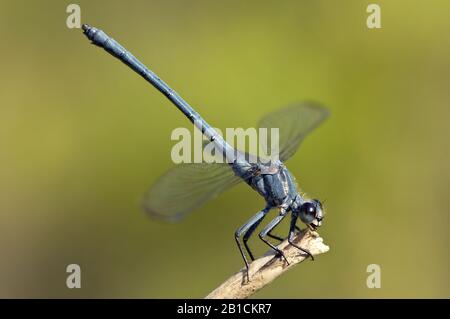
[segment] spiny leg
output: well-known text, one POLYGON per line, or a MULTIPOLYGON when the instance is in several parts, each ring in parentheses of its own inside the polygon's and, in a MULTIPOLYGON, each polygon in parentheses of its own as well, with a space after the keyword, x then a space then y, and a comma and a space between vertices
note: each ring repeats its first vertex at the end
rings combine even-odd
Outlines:
MULTIPOLYGON (((273 234, 270 232, 266 235, 269 237, 273 239, 277 240, 281 242, 285 240, 287 238, 283 238, 273 234)), ((296 224, 295 229, 299 232, 301 232, 300 226, 299 228, 296 224)))
MULTIPOLYGON (((273 234, 269 233, 268 232, 267 236, 273 239, 277 240, 281 242, 285 240, 287 238, 283 238, 273 234)), ((302 231, 300 227, 296 225, 295 228, 299 233, 302 231)))
POLYGON ((266 236, 279 224, 286 215, 287 211, 283 209, 279 212, 281 213, 271 221, 259 234, 259 238, 265 243, 277 252, 286 262, 289 266, 289 263, 286 257, 282 251, 267 240, 265 237, 266 236))
MULTIPOLYGON (((263 216, 263 217, 254 224, 250 228, 244 235, 243 240, 245 248, 246 248, 249 255, 253 262, 254 259, 255 260, 251 251, 250 252, 250 247, 248 247, 248 243, 247 242, 255 230, 263 220, 266 215, 263 216)), ((274 235, 269 232, 267 235, 267 237, 268 237, 281 241, 285 240, 287 238, 282 238, 278 236, 274 235)))
MULTIPOLYGON (((238 246, 240 252, 244 260, 247 269, 249 268, 249 264, 244 252, 241 244, 239 240, 240 236, 242 236, 242 234, 246 233, 256 224, 259 224, 264 217, 268 212, 270 209, 270 207, 266 207, 266 208, 256 214, 238 229, 235 233, 235 239, 238 246)), ((247 252, 248 251, 250 256, 253 261, 253 256, 246 245, 247 252)), ((257 225, 254 227, 255 229, 257 225)))
MULTIPOLYGON (((276 235, 274 235, 270 233, 268 233, 267 236, 273 239, 277 240, 281 242, 285 240, 287 238, 283 238, 276 235)), ((302 230, 299 226, 295 225, 295 228, 299 233, 303 231, 302 230)))
POLYGON ((281 241, 285 240, 284 239, 278 236, 274 235, 269 232, 267 235, 268 237, 281 241))
MULTIPOLYGON (((248 245, 248 240, 255 230, 263 220, 266 215, 264 215, 264 216, 251 226, 244 235, 243 238, 243 242, 246 249, 252 261, 255 260, 253 255, 248 245)), ((269 232, 267 235, 268 237, 281 241, 285 240, 284 239, 275 235, 274 235, 269 232)))
POLYGON ((291 219, 289 234, 288 239, 289 244, 295 247, 305 253, 314 261, 314 258, 310 251, 301 247, 293 243, 293 240, 295 235, 295 231, 296 229, 298 230, 300 229, 296 226, 297 216, 298 216, 296 213, 292 212, 291 219))
POLYGON ((253 255, 248 245, 248 241, 250 237, 262 221, 266 215, 263 215, 260 219, 251 226, 245 233, 243 237, 243 242, 246 249, 252 261, 255 260, 253 255))

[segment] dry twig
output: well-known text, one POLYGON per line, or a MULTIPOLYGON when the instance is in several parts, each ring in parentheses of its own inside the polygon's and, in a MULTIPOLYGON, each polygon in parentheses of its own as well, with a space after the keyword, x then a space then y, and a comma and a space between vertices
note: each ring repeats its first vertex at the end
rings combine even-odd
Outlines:
MULTIPOLYGON (((245 267, 233 275, 208 295, 205 297, 208 299, 240 299, 247 298, 271 282, 283 273, 307 258, 307 256, 296 248, 291 245, 285 240, 277 246, 283 250, 289 262, 288 266, 284 260, 275 255, 275 252, 270 251, 260 258, 250 264, 249 275, 249 282, 247 279, 247 275, 245 267)), ((328 251, 329 247, 323 243, 323 239, 316 232, 312 232, 308 230, 305 230, 295 236, 294 243, 301 247, 310 251, 312 255, 316 255, 324 253, 328 251)))

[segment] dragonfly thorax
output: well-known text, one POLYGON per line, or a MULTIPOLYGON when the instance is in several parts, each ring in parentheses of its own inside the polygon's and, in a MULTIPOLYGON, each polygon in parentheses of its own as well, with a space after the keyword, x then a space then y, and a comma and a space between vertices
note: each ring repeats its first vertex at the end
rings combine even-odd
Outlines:
POLYGON ((281 162, 277 161, 278 162, 266 163, 257 163, 253 164, 249 163, 233 163, 233 169, 237 175, 244 179, 246 183, 250 185, 255 190, 264 198, 269 206, 278 207, 284 204, 288 198, 293 199, 297 197, 298 195, 297 187, 294 179, 286 167, 281 162))

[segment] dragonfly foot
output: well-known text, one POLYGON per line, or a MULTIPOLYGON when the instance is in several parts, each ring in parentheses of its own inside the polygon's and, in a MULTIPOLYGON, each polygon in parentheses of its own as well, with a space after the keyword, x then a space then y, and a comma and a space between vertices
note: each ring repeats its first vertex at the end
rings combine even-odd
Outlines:
POLYGON ((281 258, 279 259, 284 259, 284 261, 288 264, 286 265, 290 265, 290 264, 287 258, 284 253, 285 252, 280 251, 282 250, 277 249, 276 252, 276 256, 279 257, 281 258))
POLYGON ((309 250, 302 248, 295 244, 290 240, 288 240, 289 244, 293 246, 303 252, 309 257, 310 257, 312 261, 314 261, 314 257, 309 250))
POLYGON ((247 283, 250 282, 249 271, 249 265, 247 261, 246 263, 245 276, 247 280, 247 283))

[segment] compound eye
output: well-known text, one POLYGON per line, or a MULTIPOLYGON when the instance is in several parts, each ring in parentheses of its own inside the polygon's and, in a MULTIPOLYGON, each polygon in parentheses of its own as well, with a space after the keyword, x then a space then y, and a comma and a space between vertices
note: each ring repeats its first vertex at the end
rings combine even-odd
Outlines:
POLYGON ((307 202, 301 206, 301 211, 306 215, 312 216, 315 217, 316 211, 316 207, 313 203, 307 202))

